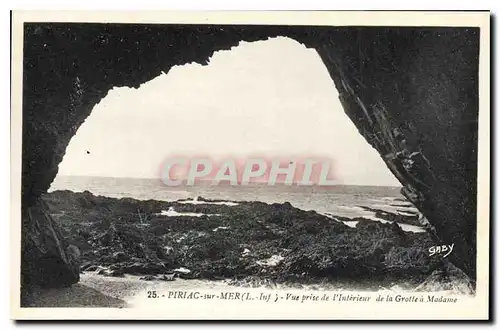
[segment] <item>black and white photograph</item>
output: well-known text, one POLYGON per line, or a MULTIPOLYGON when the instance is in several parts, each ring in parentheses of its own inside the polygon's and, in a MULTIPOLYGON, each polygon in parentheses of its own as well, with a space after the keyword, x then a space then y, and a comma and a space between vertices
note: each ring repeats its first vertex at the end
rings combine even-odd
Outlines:
POLYGON ((18 318, 219 319, 488 319, 489 278, 489 12, 426 13, 422 12, 242 12, 72 13, 12 12, 12 167, 12 206, 11 220, 14 258, 13 301, 18 318))

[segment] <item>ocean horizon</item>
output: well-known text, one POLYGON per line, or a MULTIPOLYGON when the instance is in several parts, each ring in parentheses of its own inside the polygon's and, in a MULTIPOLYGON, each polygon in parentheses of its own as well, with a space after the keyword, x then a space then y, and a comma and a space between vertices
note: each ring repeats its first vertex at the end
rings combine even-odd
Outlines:
POLYGON ((201 183, 190 186, 181 185, 175 187, 167 186, 158 178, 135 178, 57 175, 48 192, 59 190, 70 190, 76 192, 89 191, 95 195, 118 198, 132 198, 140 200, 148 200, 175 201, 185 199, 194 199, 200 197, 217 200, 236 201, 258 201, 268 203, 280 203, 289 202, 295 207, 308 211, 312 210, 324 214, 333 214, 346 217, 373 217, 373 212, 368 211, 362 207, 375 208, 390 212, 416 212, 415 208, 409 204, 400 192, 400 187, 392 186, 372 186, 350 185, 320 186, 304 186, 277 184, 271 186, 261 183, 253 183, 247 186, 213 185, 201 183))

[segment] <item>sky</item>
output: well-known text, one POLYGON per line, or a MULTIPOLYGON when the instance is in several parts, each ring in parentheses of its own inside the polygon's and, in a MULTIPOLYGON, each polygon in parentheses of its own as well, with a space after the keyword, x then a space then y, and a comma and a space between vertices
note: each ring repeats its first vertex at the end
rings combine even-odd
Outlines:
POLYGON ((399 186, 398 182, 390 172, 376 151, 362 137, 344 112, 339 100, 337 90, 317 52, 289 38, 280 37, 251 43, 243 42, 230 50, 215 52, 206 66, 194 63, 177 66, 135 89, 126 87, 115 87, 96 106, 69 143, 63 160, 59 167, 59 175, 158 178, 163 161, 171 155, 223 157, 245 157, 256 154, 277 157, 292 155, 315 155, 332 158, 335 165, 335 178, 342 184, 399 186))

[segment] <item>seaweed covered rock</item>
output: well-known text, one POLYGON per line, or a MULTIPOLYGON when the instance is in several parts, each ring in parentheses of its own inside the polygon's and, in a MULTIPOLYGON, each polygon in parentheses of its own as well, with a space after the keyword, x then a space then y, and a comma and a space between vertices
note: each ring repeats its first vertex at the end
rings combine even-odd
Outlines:
POLYGON ((276 281, 299 282, 326 279, 385 279, 389 277, 420 282, 441 266, 438 259, 427 257, 426 248, 434 244, 431 237, 426 233, 405 232, 397 223, 383 223, 369 219, 332 217, 296 208, 289 203, 240 202, 223 210, 220 205, 208 204, 203 205, 204 216, 169 216, 158 214, 157 208, 169 207, 189 213, 201 210, 200 205, 174 202, 158 202, 108 198, 85 193, 59 192, 45 196, 54 216, 71 242, 82 251, 83 271, 98 271, 107 276, 120 276, 124 274, 147 275, 161 275, 173 273, 182 278, 229 279, 259 278, 276 281), (59 202, 65 193, 71 201, 87 200, 74 205, 59 202), (100 213, 88 212, 87 205, 95 205, 100 213), (356 221, 355 227, 348 226, 341 221, 356 221), (179 269, 190 269, 189 273, 175 273, 179 269))

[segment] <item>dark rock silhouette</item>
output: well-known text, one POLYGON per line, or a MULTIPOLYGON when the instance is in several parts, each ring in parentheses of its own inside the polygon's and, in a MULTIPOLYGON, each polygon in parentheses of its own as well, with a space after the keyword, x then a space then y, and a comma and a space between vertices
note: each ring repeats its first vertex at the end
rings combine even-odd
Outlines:
MULTIPOLYGON (((389 168, 404 186, 402 192, 424 215, 434 227, 439 239, 446 244, 455 243, 455 251, 448 258, 474 279, 476 268, 476 198, 479 28, 344 27, 276 26, 236 26, 117 24, 26 23, 24 27, 22 181, 23 234, 22 275, 23 287, 58 273, 59 283, 68 285, 78 280, 75 270, 67 261, 63 249, 52 249, 49 242, 55 240, 63 242, 59 236, 49 231, 39 232, 35 241, 32 229, 36 223, 50 227, 50 218, 36 212, 29 214, 55 177, 69 141, 97 103, 115 86, 136 87, 174 66, 192 62, 205 63, 216 50, 228 49, 242 41, 254 41, 276 36, 289 37, 317 51, 336 85, 345 111, 365 138, 379 153, 389 168), (60 251, 45 258, 32 260, 31 256, 47 250, 60 251)), ((316 230, 305 225, 304 230, 316 230)))
POLYGON ((79 280, 79 261, 72 255, 70 246, 63 237, 58 225, 53 221, 48 208, 43 200, 38 199, 37 203, 24 210, 23 219, 23 223, 21 252, 24 257, 23 263, 21 265, 21 270, 25 284, 43 287, 65 287, 79 280))
POLYGON ((422 283, 414 290, 419 291, 427 292, 438 291, 452 291, 456 293, 470 295, 475 293, 475 284, 464 272, 453 265, 449 263, 445 263, 445 267, 436 270, 422 283))

